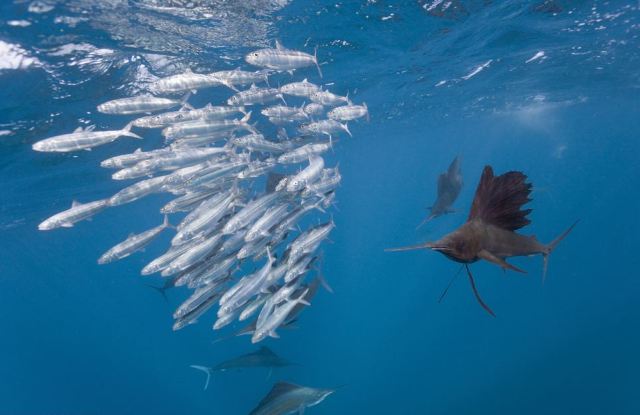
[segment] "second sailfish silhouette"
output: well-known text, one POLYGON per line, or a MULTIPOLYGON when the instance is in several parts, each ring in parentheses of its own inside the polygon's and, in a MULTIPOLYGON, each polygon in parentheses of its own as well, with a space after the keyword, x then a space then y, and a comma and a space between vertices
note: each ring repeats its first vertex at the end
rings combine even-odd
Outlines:
POLYGON ((417 226, 419 228, 433 219, 446 214, 455 212, 452 207, 459 194, 463 185, 463 181, 460 166, 460 161, 458 156, 451 163, 447 171, 439 175, 437 185, 437 197, 433 205, 429 208, 431 213, 417 226))

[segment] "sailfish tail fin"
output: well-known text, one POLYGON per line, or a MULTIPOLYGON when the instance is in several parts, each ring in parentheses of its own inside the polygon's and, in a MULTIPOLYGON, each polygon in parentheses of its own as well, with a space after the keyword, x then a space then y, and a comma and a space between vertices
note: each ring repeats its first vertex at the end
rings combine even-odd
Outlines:
POLYGON ((212 370, 211 368, 205 366, 195 365, 190 365, 190 367, 204 372, 206 373, 206 379, 204 387, 205 391, 208 387, 210 381, 212 370))
POLYGON ((545 251, 543 254, 543 259, 544 263, 543 268, 543 278, 542 280, 544 284, 546 277, 548 265, 548 258, 551 253, 557 246, 573 229, 580 220, 574 222, 570 227, 557 237, 545 247, 545 251))
POLYGON ((148 284, 144 284, 146 285, 151 288, 152 288, 160 293, 166 302, 168 302, 168 299, 164 288, 162 287, 158 287, 154 285, 148 284))
POLYGON ((426 249, 431 248, 432 243, 431 242, 427 242, 425 243, 403 247, 391 248, 387 248, 386 247, 385 252, 391 252, 408 251, 413 250, 426 249))

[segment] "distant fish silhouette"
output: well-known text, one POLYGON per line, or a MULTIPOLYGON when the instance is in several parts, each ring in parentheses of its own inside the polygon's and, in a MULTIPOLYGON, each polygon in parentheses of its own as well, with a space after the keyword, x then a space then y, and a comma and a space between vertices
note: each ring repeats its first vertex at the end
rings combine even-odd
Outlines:
POLYGON ((304 414, 307 407, 315 406, 324 400, 328 396, 333 393, 336 389, 319 389, 297 385, 285 382, 278 382, 273 387, 269 393, 260 401, 257 407, 250 412, 250 415, 267 415, 288 414, 296 412, 299 414, 304 414))
POLYGON ((166 302, 168 302, 166 291, 170 289, 175 287, 175 282, 176 284, 177 277, 173 277, 165 280, 164 285, 160 287, 153 285, 149 284, 145 284, 149 287, 152 288, 160 293, 163 297, 166 302))
POLYGON ((439 175, 437 186, 437 198, 433 205, 429 208, 431 211, 430 215, 418 225, 418 228, 435 218, 446 214, 455 212, 451 207, 457 198, 463 185, 463 181, 460 169, 460 162, 457 156, 451 163, 447 171, 439 175))
POLYGON ((420 249, 431 249, 442 253, 450 259, 464 264, 475 296, 482 307, 491 315, 495 316, 491 309, 483 302, 476 289, 474 279, 467 265, 481 259, 494 263, 505 269, 509 269, 520 272, 524 271, 506 262, 506 258, 517 256, 543 255, 544 261, 543 282, 547 269, 548 257, 558 244, 573 228, 577 222, 550 243, 546 245, 542 244, 533 236, 525 236, 514 232, 530 223, 527 216, 532 210, 520 208, 530 201, 531 184, 526 182, 527 177, 521 172, 512 171, 496 177, 491 167, 486 165, 477 189, 467 222, 438 241, 400 248, 389 249, 386 251, 402 251, 420 249))
POLYGON ((264 346, 256 351, 239 356, 223 362, 215 366, 211 367, 196 365, 192 365, 189 367, 205 372, 207 376, 204 388, 206 390, 209 383, 211 374, 218 371, 224 371, 234 369, 261 367, 269 368, 270 372, 274 367, 281 367, 293 365, 294 364, 282 358, 267 347, 264 346))

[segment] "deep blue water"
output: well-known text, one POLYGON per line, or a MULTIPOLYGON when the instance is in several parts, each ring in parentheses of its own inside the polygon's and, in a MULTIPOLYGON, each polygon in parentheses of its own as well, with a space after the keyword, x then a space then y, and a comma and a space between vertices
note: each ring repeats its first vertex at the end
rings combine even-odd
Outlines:
MULTIPOLYGON (((34 4, 17 0, 0 4, 0 334, 0 414, 247 414, 278 379, 318 387, 345 386, 307 413, 316 414, 639 414, 640 283, 638 278, 640 155, 640 13, 637 1, 463 1, 393 2, 257 1, 244 5, 210 1, 50 1, 53 10, 36 14, 34 4), (332 90, 368 104, 372 121, 349 124, 355 138, 341 140, 327 160, 339 164, 343 178, 333 216, 337 226, 323 250, 322 271, 336 293, 319 292, 294 329, 266 342, 275 352, 301 365, 277 370, 270 379, 262 369, 216 374, 208 391, 202 391, 203 376, 188 367, 192 363, 210 365, 255 349, 245 337, 211 344, 220 334, 211 331, 212 312, 195 325, 173 333, 171 313, 188 294, 179 288, 169 292, 169 304, 146 285, 160 280, 140 278, 139 269, 163 251, 171 235, 165 234, 142 253, 105 267, 96 265, 97 256, 129 234, 158 225, 157 209, 167 200, 166 194, 108 211, 68 229, 39 233, 37 224, 77 199, 83 202, 109 196, 120 188, 99 165, 99 160, 136 149, 139 143, 126 138, 92 151, 61 155, 32 152, 31 143, 90 122, 107 129, 124 123, 118 118, 94 113, 98 103, 143 91, 153 75, 164 76, 190 67, 201 72, 238 67, 247 50, 272 45, 277 38, 290 48, 311 50, 317 44, 325 82, 334 82, 332 90), (492 319, 477 305, 465 278, 458 278, 441 304, 436 301, 459 265, 431 252, 384 253, 383 249, 437 238, 464 223, 482 167, 488 163, 499 173, 521 169, 534 185, 532 223, 522 231, 549 242, 578 218, 582 221, 551 256, 547 281, 541 284, 542 260, 538 257, 512 260, 529 274, 504 273, 493 264, 473 264, 479 290, 498 316, 492 319), (456 155, 461 156, 465 184, 453 214, 435 220, 419 231, 414 230, 435 197, 436 177, 456 155)), ((201 103, 223 97, 201 91, 194 99, 201 103)), ((147 150, 160 145, 159 136, 142 144, 147 150)), ((301 72, 319 83, 314 67, 301 72)))

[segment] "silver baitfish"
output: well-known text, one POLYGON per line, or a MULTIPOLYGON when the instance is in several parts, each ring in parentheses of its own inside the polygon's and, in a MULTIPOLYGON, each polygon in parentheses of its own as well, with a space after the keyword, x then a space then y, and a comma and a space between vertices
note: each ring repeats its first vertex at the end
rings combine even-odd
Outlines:
POLYGON ((283 94, 278 89, 272 88, 259 88, 253 83, 250 88, 244 91, 238 92, 227 100, 227 105, 247 105, 264 104, 275 100, 280 99, 284 102, 283 94))
POLYGON ((97 110, 102 113, 111 114, 125 115, 147 113, 163 110, 179 106, 186 106, 190 94, 186 94, 182 99, 174 99, 158 97, 150 95, 144 95, 112 100, 98 105, 97 110))
POLYGON ((95 147, 112 142, 120 137, 125 136, 139 139, 143 138, 131 132, 130 133, 131 123, 120 130, 104 131, 94 131, 95 126, 91 126, 84 129, 78 127, 73 133, 60 135, 39 141, 32 145, 32 150, 43 152, 68 152, 82 150, 89 150, 95 147))
POLYGON ((284 94, 293 96, 309 98, 312 94, 320 91, 322 89, 317 85, 310 82, 305 78, 303 81, 290 83, 280 87, 280 91, 284 94))
POLYGON ((165 215, 164 220, 162 224, 139 234, 135 235, 131 235, 124 241, 116 245, 109 250, 98 259, 98 264, 106 264, 126 257, 142 249, 161 233, 162 231, 170 226, 167 215, 165 215))
POLYGON ((224 85, 232 89, 236 89, 233 86, 224 80, 211 74, 199 74, 195 73, 188 69, 186 72, 162 78, 153 83, 150 88, 151 91, 156 94, 175 93, 187 91, 195 91, 199 89, 224 85))
POLYGON ((343 131, 347 133, 350 136, 352 136, 347 124, 345 122, 344 124, 334 120, 328 119, 326 120, 322 120, 309 123, 310 124, 303 125, 298 129, 301 134, 320 135, 326 135, 330 137, 335 133, 343 131))
POLYGON ((247 115, 243 106, 214 106, 209 103, 204 107, 197 109, 186 109, 142 117, 137 119, 132 122, 134 126, 142 128, 161 128, 177 123, 205 119, 221 119, 241 113, 247 115))
POLYGON ((340 106, 335 108, 327 113, 327 117, 334 120, 341 121, 349 121, 365 117, 369 120, 369 114, 367 105, 364 103, 361 105, 350 105, 340 106))
POLYGON ((245 57, 245 61, 251 65, 258 66, 279 71, 286 71, 292 73, 294 70, 315 65, 321 78, 322 74, 317 58, 317 48, 313 55, 303 52, 284 48, 277 40, 274 48, 262 49, 248 53, 245 57))
POLYGON ((352 104, 347 94, 345 97, 334 94, 328 91, 319 91, 312 93, 309 97, 312 102, 326 106, 336 106, 346 104, 350 105, 352 104))
POLYGON ((82 204, 73 200, 71 208, 52 216, 39 224, 38 229, 41 230, 49 230, 60 227, 72 227, 75 223, 84 219, 88 219, 108 206, 108 200, 106 199, 82 204))
POLYGON ((175 124, 164 129, 162 133, 165 138, 170 141, 182 138, 199 137, 218 132, 231 132, 240 129, 255 133, 255 129, 248 122, 251 116, 251 111, 241 119, 237 120, 198 120, 175 124))
POLYGON ((238 69, 233 70, 229 70, 213 72, 210 75, 225 81, 228 85, 241 86, 248 85, 260 82, 264 82, 268 84, 268 77, 272 72, 268 70, 252 71, 245 71, 238 69))

